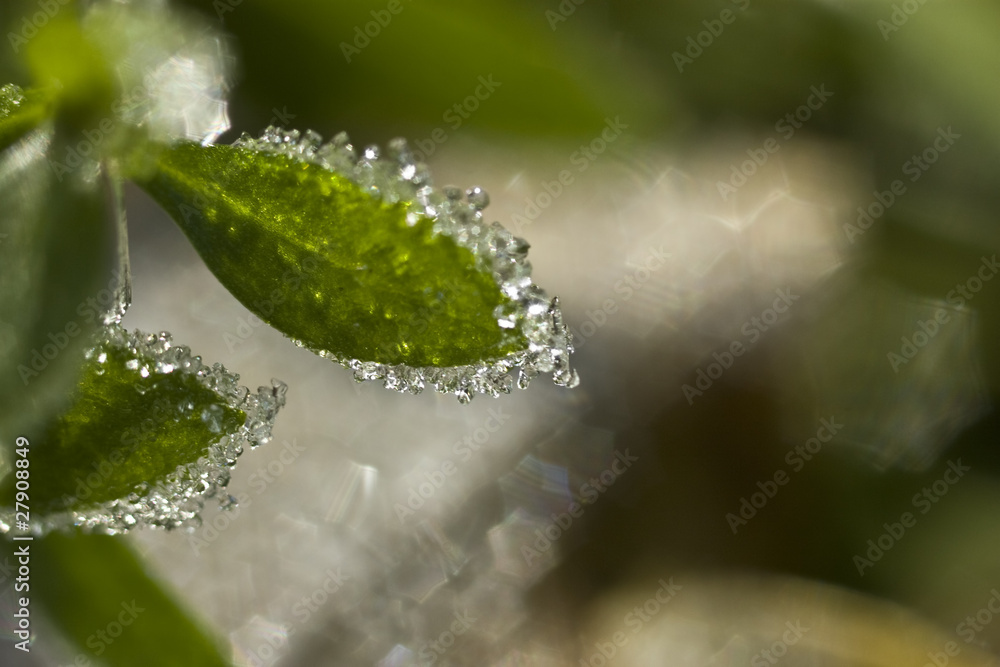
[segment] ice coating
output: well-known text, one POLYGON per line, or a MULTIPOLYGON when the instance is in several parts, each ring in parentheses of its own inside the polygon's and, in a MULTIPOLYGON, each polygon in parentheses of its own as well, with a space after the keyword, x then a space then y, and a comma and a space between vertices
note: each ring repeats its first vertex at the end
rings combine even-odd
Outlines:
POLYGON ((245 134, 233 144, 238 148, 279 155, 317 165, 344 176, 371 195, 389 203, 410 202, 407 220, 414 225, 422 216, 433 220, 434 233, 445 235, 473 253, 480 269, 491 274, 502 292, 515 306, 500 306, 494 314, 501 328, 520 328, 529 345, 526 350, 464 366, 419 368, 342 358, 327 350, 312 350, 353 370, 357 381, 383 380, 384 387, 402 392, 419 393, 428 385, 440 392, 454 394, 461 403, 468 403, 476 393, 498 396, 510 392, 515 383, 510 371, 521 368, 515 385, 523 389, 541 372, 551 373, 557 386, 574 387, 580 383, 577 372, 568 365, 573 348, 571 334, 565 326, 557 297, 550 298, 531 279, 531 264, 526 260, 529 243, 504 229, 499 222, 487 223, 482 213, 490 200, 483 188, 473 187, 464 192, 455 187, 434 188, 427 166, 417 161, 403 139, 392 140, 384 157, 378 147, 369 147, 358 153, 343 132, 326 143, 313 131, 286 130, 270 126, 257 139, 245 134))
MULTIPOLYGON (((206 453, 196 461, 177 467, 174 472, 152 483, 144 482, 126 497, 94 504, 78 510, 63 510, 31 519, 31 533, 42 536, 54 529, 75 526, 87 532, 117 534, 142 526, 172 528, 197 525, 206 498, 217 497, 224 508, 233 505, 235 500, 224 491, 230 480, 230 471, 246 446, 254 448, 269 441, 276 414, 285 403, 287 385, 274 379, 270 387, 260 386, 255 394, 239 384, 239 376, 228 372, 219 362, 210 367, 203 364, 199 356, 192 356, 187 346, 174 344, 169 333, 145 334, 137 330, 132 334, 115 323, 104 328, 95 343, 86 353, 87 358, 103 364, 109 356, 105 352, 113 348, 127 353, 130 358, 125 367, 147 376, 151 374, 184 373, 196 378, 199 383, 223 399, 230 407, 243 411, 247 418, 236 433, 226 434, 208 446, 206 453)), ((6 507, 0 510, 0 533, 10 533, 15 518, 13 509, 6 507)), ((201 418, 209 423, 213 416, 207 409, 201 418)))

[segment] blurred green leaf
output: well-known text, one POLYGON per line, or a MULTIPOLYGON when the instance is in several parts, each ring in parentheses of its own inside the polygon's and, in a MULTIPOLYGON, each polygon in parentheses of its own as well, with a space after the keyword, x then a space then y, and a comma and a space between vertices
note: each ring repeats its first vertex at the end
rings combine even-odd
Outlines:
POLYGON ((235 297, 269 324, 316 351, 329 351, 340 357, 417 367, 462 365, 497 358, 528 346, 520 332, 500 328, 493 310, 510 300, 503 296, 492 276, 479 268, 473 254, 445 235, 432 234, 433 221, 420 217, 412 226, 406 221, 409 202, 386 204, 341 175, 317 165, 237 147, 182 144, 160 154, 158 173, 140 183, 173 216, 211 270, 235 297))
POLYGON ((0 153, 0 281, 0 412, 0 443, 9 448, 12 437, 47 422, 65 409, 83 363, 83 349, 102 321, 119 303, 124 252, 118 194, 97 171, 96 163, 81 164, 57 173, 48 159, 55 146, 65 145, 58 133, 35 131, 0 153))
POLYGON ((113 667, 225 667, 231 663, 222 656, 219 648, 157 583, 147 575, 136 554, 119 537, 53 533, 30 544, 33 568, 40 574, 31 580, 32 601, 39 601, 50 619, 76 647, 83 658, 113 667))
MULTIPOLYGON (((40 20, 32 16, 32 31, 22 30, 27 40, 15 50, 26 62, 39 89, 31 90, 0 125, 0 146, 7 146, 0 156, 0 207, 6 212, 0 223, 0 272, 4 286, 0 299, 0 412, 3 437, 30 431, 49 421, 67 407, 70 394, 78 379, 84 345, 108 315, 123 313, 128 297, 127 255, 120 190, 95 159, 100 149, 87 130, 107 111, 113 88, 105 60, 81 32, 72 6, 40 20), (51 113, 54 122, 35 132, 27 133, 39 127, 51 113)), ((9 447, 10 437, 4 437, 4 447, 9 447)))
POLYGON ((248 3, 189 0, 185 3, 219 19, 238 38, 244 79, 236 91, 233 108, 236 125, 254 132, 284 115, 328 135, 345 129, 355 137, 372 136, 381 141, 400 134, 413 137, 437 126, 448 136, 464 127, 546 137, 588 137, 599 132, 607 116, 619 115, 636 124, 666 117, 661 97, 652 96, 649 75, 612 41, 595 31, 582 36, 567 23, 553 30, 543 8, 493 2, 466 3, 455 0, 377 0, 343 3, 320 0, 270 0, 248 3), (262 115, 252 118, 245 116, 255 104, 262 115), (608 59, 608 50, 616 50, 616 58, 608 59))

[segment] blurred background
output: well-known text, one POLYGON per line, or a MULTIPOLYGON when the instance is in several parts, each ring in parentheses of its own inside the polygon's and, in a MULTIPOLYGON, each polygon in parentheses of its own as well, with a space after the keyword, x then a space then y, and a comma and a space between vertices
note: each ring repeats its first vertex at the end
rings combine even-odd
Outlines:
MULTIPOLYGON (((125 326, 169 331, 208 361, 221 361, 253 388, 277 376, 291 386, 271 444, 244 455, 229 487, 240 507, 208 512, 195 533, 140 531, 127 536, 151 569, 222 642, 237 665, 898 665, 991 664, 1000 629, 1000 423, 992 409, 1000 379, 1000 230, 996 223, 1000 145, 1000 4, 983 0, 690 1, 456 0, 187 0, 174 4, 225 34, 239 73, 230 96, 228 142, 271 124, 332 135, 346 130, 357 147, 404 136, 431 167, 437 185, 483 186, 492 200, 485 214, 530 241, 535 280, 560 301, 575 336, 581 387, 568 391, 537 380, 528 391, 463 406, 447 395, 398 396, 294 346, 268 326, 252 326, 248 313, 209 273, 177 227, 137 187, 126 190, 134 297, 125 326)), ((32 654, 40 664, 69 664, 73 654, 53 641, 32 654)), ((15 1, 4 15, 15 28, 37 3, 15 1)), ((24 82, 24 74, 4 60, 3 81, 24 82)))

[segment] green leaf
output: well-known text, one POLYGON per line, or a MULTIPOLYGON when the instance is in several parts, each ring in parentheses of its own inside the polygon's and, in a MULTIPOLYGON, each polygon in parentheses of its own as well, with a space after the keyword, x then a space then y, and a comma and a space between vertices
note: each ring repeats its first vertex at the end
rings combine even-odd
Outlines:
MULTIPOLYGON (((207 368, 183 346, 175 346, 168 335, 131 335, 113 324, 87 352, 87 360, 70 409, 47 426, 28 436, 27 457, 31 467, 30 497, 32 510, 43 518, 34 528, 38 533, 74 523, 115 531, 143 524, 174 527, 193 517, 200 509, 203 496, 212 496, 228 483, 228 471, 246 444, 254 446, 269 439, 274 416, 283 403, 284 385, 278 383, 251 396, 222 366, 207 368)), ((8 504, 15 496, 15 476, 9 473, 0 485, 0 497, 8 504)), ((0 529, 10 530, 11 515, 0 513, 0 529)))
POLYGON ((0 87, 0 152, 32 130, 39 126, 50 117, 53 111, 51 93, 47 91, 32 90, 24 91, 14 84, 8 84, 0 87))
POLYGON ((443 194, 430 188, 425 166, 414 162, 403 142, 394 142, 390 157, 380 160, 374 147, 358 159, 344 134, 322 146, 316 134, 282 133, 273 129, 259 141, 246 137, 235 147, 184 144, 162 150, 154 175, 139 182, 174 217, 220 282, 261 319, 315 351, 351 365, 359 379, 385 378, 391 388, 420 391, 426 378, 442 391, 454 391, 465 401, 469 388, 495 394, 510 390, 505 373, 516 364, 530 369, 524 383, 540 371, 556 371, 556 383, 574 384, 568 365, 569 340, 557 309, 530 280, 530 266, 523 259, 528 246, 495 223, 487 225, 480 212, 489 199, 480 189, 469 190, 467 203, 456 189, 443 194), (398 382, 384 369, 363 367, 364 363, 391 366, 411 375, 398 382), (420 370, 453 369, 457 376, 420 375, 420 370))
POLYGON ((38 601, 49 619, 73 645, 77 653, 72 664, 100 664, 112 667, 225 667, 229 665, 215 641, 200 628, 172 597, 147 575, 139 558, 120 537, 53 533, 41 540, 14 543, 18 546, 29 545, 34 576, 31 581, 31 603, 38 601), (75 661, 80 655, 89 662, 75 661))
POLYGON ((15 435, 46 422, 67 407, 68 395, 78 380, 84 346, 107 318, 121 317, 128 298, 123 216, 120 210, 120 191, 104 177, 96 163, 81 164, 56 174, 48 160, 56 147, 65 145, 61 134, 41 129, 32 131, 0 154, 0 283, 0 413, 0 446, 6 451, 15 435))
POLYGON ((414 225, 407 224, 407 203, 388 204, 367 194, 343 176, 312 164, 297 164, 284 156, 255 153, 225 146, 182 145, 163 154, 157 179, 145 186, 176 219, 216 276, 241 302, 273 326, 311 347, 343 356, 386 363, 406 363, 412 366, 453 366, 501 356, 527 346, 522 336, 499 327, 492 311, 506 301, 491 276, 478 269, 472 253, 445 236, 432 234, 433 221, 424 217, 414 225))
MULTIPOLYGON (((49 427, 41 437, 32 441, 32 508, 41 513, 67 509, 82 509, 82 504, 101 503, 126 496, 144 482, 154 484, 177 468, 206 454, 210 443, 222 433, 234 432, 244 423, 245 413, 233 408, 189 373, 147 373, 144 378, 138 370, 138 364, 148 369, 157 363, 152 359, 134 356, 127 350, 110 347, 96 351, 86 365, 72 407, 49 427), (99 483, 88 486, 86 476, 95 473, 99 483), (85 489, 85 500, 73 497, 74 491, 85 489), (141 428, 145 420, 154 426, 144 434, 141 428), (126 366, 133 359, 136 370, 126 366), (91 464, 107 462, 108 466, 91 464), (69 506, 63 498, 71 498, 69 506)), ((13 479, 9 478, 0 494, 5 499, 13 496, 13 479)))

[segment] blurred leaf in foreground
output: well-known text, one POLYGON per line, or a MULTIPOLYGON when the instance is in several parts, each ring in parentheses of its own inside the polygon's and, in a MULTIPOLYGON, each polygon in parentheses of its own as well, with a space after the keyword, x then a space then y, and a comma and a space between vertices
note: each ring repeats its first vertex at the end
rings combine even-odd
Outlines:
POLYGON ((57 176, 48 162, 54 147, 66 145, 62 134, 38 128, 0 153, 0 285, 0 431, 0 441, 8 448, 13 437, 44 422, 65 409, 67 398, 78 378, 86 342, 104 322, 122 315, 128 298, 121 285, 126 282, 120 204, 116 190, 109 185, 95 162, 82 163, 57 176))
POLYGON ((79 650, 72 664, 93 664, 95 660, 110 667, 226 667, 231 663, 222 656, 219 648, 156 582, 148 577, 138 558, 120 537, 54 533, 30 544, 33 570, 38 574, 32 578, 32 601, 38 600, 50 619, 79 650))
MULTIPOLYGON (((412 135, 438 125, 446 137, 465 128, 539 137, 590 137, 599 133, 607 115, 620 114, 636 125, 662 121, 668 113, 647 72, 633 59, 626 58, 613 36, 604 37, 597 31, 579 31, 587 25, 580 12, 554 30, 542 7, 496 2, 467 3, 454 0, 404 0, 339 3, 322 0, 272 0, 250 3, 189 0, 185 3, 221 20, 242 46, 244 76, 233 104, 244 125, 254 130, 264 126, 276 111, 288 110, 289 118, 329 134, 344 128, 357 135, 385 138, 385 132, 412 135), (256 106, 260 110, 255 118, 246 117, 256 106)), ((288 123, 279 116, 270 123, 288 123)))

